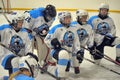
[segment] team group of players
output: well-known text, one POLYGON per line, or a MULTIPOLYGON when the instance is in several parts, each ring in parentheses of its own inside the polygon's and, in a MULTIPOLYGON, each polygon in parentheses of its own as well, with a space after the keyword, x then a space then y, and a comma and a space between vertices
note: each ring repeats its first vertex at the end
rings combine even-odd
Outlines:
POLYGON ((120 38, 116 36, 116 28, 112 18, 110 18, 108 14, 109 10, 109 5, 105 3, 102 3, 99 8, 99 14, 91 17, 89 18, 88 12, 85 10, 77 10, 76 13, 76 20, 72 22, 72 16, 70 12, 68 11, 63 11, 58 13, 58 15, 59 23, 54 26, 53 23, 56 19, 57 12, 55 6, 48 4, 45 8, 43 7, 38 8, 30 10, 31 11, 26 11, 22 14, 16 13, 11 13, 10 16, 9 20, 10 20, 9 24, 5 24, 0 26, 0 43, 5 45, 5 46, 9 48, 9 50, 2 46, 0 46, 0 58, 1 64, 5 70, 8 70, 9 74, 9 78, 8 76, 4 76, 4 80, 34 80, 37 75, 39 70, 39 66, 46 70, 49 65, 53 65, 57 67, 55 70, 55 76, 61 78, 60 80, 64 80, 68 78, 69 74, 70 67, 72 66, 74 69, 74 73, 77 75, 81 74, 80 73, 80 65, 82 62, 84 58, 85 47, 87 46, 87 47, 90 51, 90 53, 96 63, 100 63, 101 60, 104 56, 104 47, 106 46, 110 46, 112 47, 116 45, 116 61, 120 63, 120 38), (37 57, 33 52, 35 48, 37 51, 37 57))

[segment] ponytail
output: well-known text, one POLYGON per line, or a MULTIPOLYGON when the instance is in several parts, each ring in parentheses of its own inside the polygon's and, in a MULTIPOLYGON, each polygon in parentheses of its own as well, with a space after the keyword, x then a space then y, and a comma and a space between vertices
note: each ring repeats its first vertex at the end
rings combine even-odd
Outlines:
POLYGON ((17 71, 11 74, 8 80, 13 80, 14 77, 22 73, 20 70, 17 71))

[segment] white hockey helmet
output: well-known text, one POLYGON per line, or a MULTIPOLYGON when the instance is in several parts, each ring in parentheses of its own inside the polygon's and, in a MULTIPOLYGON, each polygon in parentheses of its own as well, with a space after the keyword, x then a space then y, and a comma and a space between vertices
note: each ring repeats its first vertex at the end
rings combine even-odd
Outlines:
POLYGON ((38 68, 38 64, 37 60, 29 55, 25 56, 24 56, 20 58, 19 62, 19 66, 20 70, 22 68, 28 69, 32 76, 33 77, 37 77, 39 69, 38 68))
POLYGON ((65 17, 70 16, 71 18, 71 13, 67 11, 62 11, 64 12, 60 12, 58 15, 58 18, 60 22, 64 20, 65 17))
POLYGON ((16 12, 10 14, 10 20, 12 24, 18 24, 16 23, 20 20, 24 20, 25 19, 25 15, 21 13, 14 13, 16 12))
POLYGON ((77 10, 76 12, 76 16, 80 18, 82 18, 82 16, 86 16, 84 15, 88 16, 88 12, 85 10, 80 9, 82 10, 77 10))
POLYGON ((109 4, 105 3, 101 3, 99 7, 99 9, 100 9, 104 8, 109 10, 109 4))

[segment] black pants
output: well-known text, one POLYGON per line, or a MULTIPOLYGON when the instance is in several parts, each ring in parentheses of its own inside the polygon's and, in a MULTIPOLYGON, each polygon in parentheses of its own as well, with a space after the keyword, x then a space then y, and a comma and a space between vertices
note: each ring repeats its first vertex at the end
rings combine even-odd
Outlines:
POLYGON ((102 43, 98 46, 96 46, 96 49, 100 52, 96 52, 95 56, 94 54, 93 57, 95 60, 102 59, 104 56, 104 47, 107 46, 113 47, 114 45, 111 44, 115 41, 115 38, 117 37, 111 37, 107 38, 109 37, 104 37, 104 39, 102 43))

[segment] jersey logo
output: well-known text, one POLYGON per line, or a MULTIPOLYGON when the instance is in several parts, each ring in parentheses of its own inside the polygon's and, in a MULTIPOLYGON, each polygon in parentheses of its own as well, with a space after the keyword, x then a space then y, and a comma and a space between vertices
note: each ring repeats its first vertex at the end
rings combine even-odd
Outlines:
POLYGON ((79 39, 79 41, 83 41, 87 36, 88 38, 88 34, 86 30, 82 28, 80 29, 78 29, 77 32, 79 39))
POLYGON ((108 33, 110 30, 109 24, 105 22, 101 22, 103 23, 99 23, 97 26, 96 33, 104 35, 108 33))
POLYGON ((16 35, 15 35, 13 36, 12 37, 10 42, 10 46, 9 46, 11 50, 15 52, 17 55, 21 49, 25 47, 25 44, 24 44, 22 39, 20 39, 22 38, 16 35))
POLYGON ((72 47, 74 39, 74 33, 70 31, 69 31, 65 33, 63 39, 62 45, 65 45, 69 47, 72 47))

